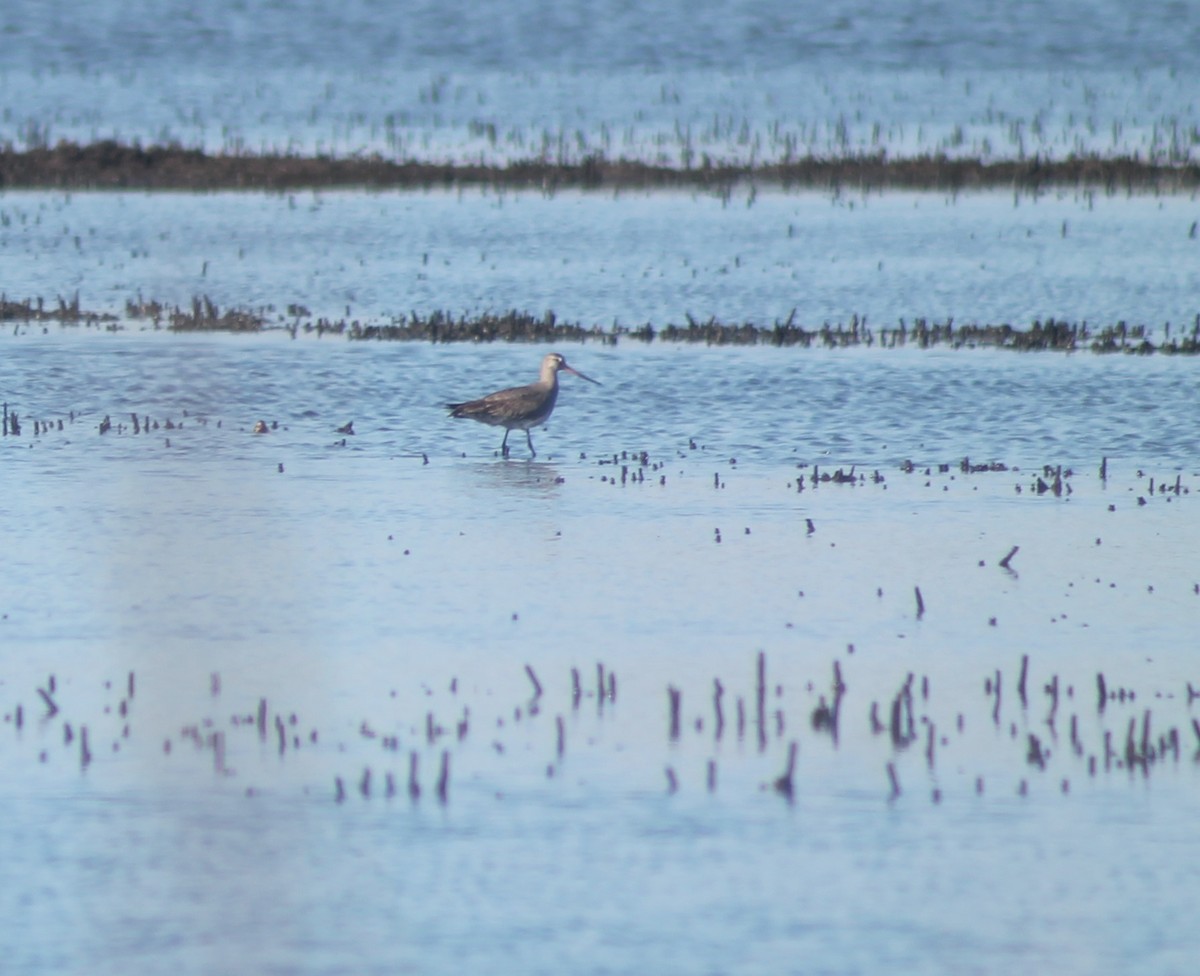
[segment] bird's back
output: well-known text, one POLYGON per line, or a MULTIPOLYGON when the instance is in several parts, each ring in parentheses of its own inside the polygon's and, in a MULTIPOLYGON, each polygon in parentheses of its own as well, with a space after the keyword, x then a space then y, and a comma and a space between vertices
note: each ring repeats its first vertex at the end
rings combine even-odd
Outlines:
POLYGON ((538 383, 499 391, 476 400, 447 405, 452 417, 473 419, 484 423, 515 429, 525 429, 538 426, 546 421, 552 412, 557 398, 557 383, 552 383, 548 389, 538 383))

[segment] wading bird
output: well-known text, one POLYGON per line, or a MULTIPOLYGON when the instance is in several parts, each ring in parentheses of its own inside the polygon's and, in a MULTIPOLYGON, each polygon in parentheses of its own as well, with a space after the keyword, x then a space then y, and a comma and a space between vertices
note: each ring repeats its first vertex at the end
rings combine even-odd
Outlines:
POLYGON ((557 353, 549 353, 542 360, 540 379, 528 385, 498 391, 476 400, 466 402, 447 404, 451 416, 457 418, 469 418, 488 425, 505 427, 505 434, 501 446, 501 455, 508 458, 507 436, 512 429, 521 429, 525 431, 531 456, 536 457, 529 430, 545 424, 554 410, 559 390, 558 371, 565 371, 597 385, 602 384, 569 366, 563 356, 557 353))

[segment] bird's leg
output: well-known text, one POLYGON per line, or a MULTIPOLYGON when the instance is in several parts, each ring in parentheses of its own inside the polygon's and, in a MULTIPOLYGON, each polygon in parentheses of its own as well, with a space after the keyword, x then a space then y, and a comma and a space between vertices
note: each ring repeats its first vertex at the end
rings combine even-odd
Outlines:
POLYGON ((502 458, 507 458, 509 454, 507 446, 507 438, 510 430, 506 428, 504 437, 502 441, 501 450, 502 458))
POLYGON ((533 446, 529 429, 526 429, 526 433, 528 446, 531 454, 531 458, 536 458, 536 452, 533 446))

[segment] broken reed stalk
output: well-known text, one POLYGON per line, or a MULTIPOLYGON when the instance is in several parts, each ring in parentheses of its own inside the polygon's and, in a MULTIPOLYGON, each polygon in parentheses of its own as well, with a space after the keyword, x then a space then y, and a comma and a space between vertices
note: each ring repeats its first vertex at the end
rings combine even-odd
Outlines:
POLYGON ((1019 552, 1019 546, 1014 545, 1007 554, 1001 559, 999 564, 1002 569, 1009 569, 1010 560, 1019 552))
POLYGON ((891 740, 895 747, 900 747, 905 744, 902 729, 901 719, 902 713, 902 700, 900 696, 897 696, 892 703, 889 727, 891 740))
POLYGON ((902 793, 895 767, 893 762, 889 761, 886 766, 891 788, 891 792, 889 798, 889 802, 896 800, 902 793))
POLYGON ((47 708, 46 718, 50 718, 57 714, 59 710, 56 704, 53 700, 50 693, 39 687, 37 691, 47 708))
POLYGON ((441 757, 441 765, 436 790, 439 802, 444 805, 447 801, 448 797, 449 763, 450 754, 448 750, 443 750, 441 757))
POLYGON ((832 704, 830 710, 830 728, 831 736, 835 749, 838 744, 840 709, 841 701, 846 692, 847 688, 843 680, 839 663, 835 660, 833 664, 833 687, 832 704))
POLYGON ((680 733, 680 706, 681 692, 673 686, 668 686, 668 690, 670 713, 670 717, 669 738, 673 741, 678 740, 680 733))
POLYGON ((1033 734, 1028 734, 1028 741, 1027 762, 1032 765, 1036 765, 1040 769, 1044 770, 1046 762, 1046 754, 1042 748, 1039 738, 1033 734))
POLYGON ((759 651, 757 656, 756 669, 756 705, 759 751, 765 750, 766 744, 766 710, 765 706, 766 692, 765 669, 765 652, 759 651))
POLYGON ((419 799, 421 791, 418 779, 419 755, 416 751, 410 751, 409 771, 407 789, 410 799, 415 802, 419 799))
POLYGON ((916 612, 917 619, 921 619, 925 611, 925 606, 919 586, 915 586, 914 588, 917 611, 916 612))
POLYGON ((724 692, 723 686, 719 679, 715 677, 714 682, 715 737, 718 741, 722 738, 724 726, 725 725, 722 705, 722 699, 724 692))
POLYGON ((774 790, 784 796, 790 801, 794 798, 794 774, 798 749, 797 740, 791 740, 789 746, 787 763, 783 773, 773 783, 774 790))
POLYGON ((531 665, 525 664, 525 671, 534 687, 534 699, 540 698, 543 693, 542 687, 531 665))
POLYGON ((1018 683, 1018 695, 1024 708, 1027 704, 1026 685, 1029 657, 1025 653, 1022 657, 1021 668, 1018 683))

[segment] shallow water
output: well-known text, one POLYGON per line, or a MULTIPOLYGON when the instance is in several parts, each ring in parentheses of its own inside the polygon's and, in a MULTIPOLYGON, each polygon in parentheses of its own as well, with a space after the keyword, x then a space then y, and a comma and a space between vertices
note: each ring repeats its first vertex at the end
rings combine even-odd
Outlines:
POLYGON ((370 153, 430 160, 580 159, 592 153, 684 165, 709 159, 742 162, 861 153, 966 155, 992 159, 1101 154, 1195 161, 1200 24, 1190 4, 1145 5, 1122 0, 1093 4, 900 3, 887 5, 759 2, 634 5, 615 0, 582 4, 382 4, 369 0, 336 4, 248 4, 226 0, 164 16, 154 4, 99 1, 81 12, 75 5, 14 0, 0 14, 6 54, 0 65, 0 139, 21 146, 112 138, 145 144, 175 142, 211 150, 370 153))
POLYGON ((604 387, 565 380, 557 414, 535 437, 539 458, 496 459, 494 430, 446 418, 438 403, 529 374, 541 350, 150 334, 63 334, 6 337, 6 387, 21 394, 23 435, 2 439, 8 580, 3 610, 6 796, 16 885, 6 887, 4 917, 27 919, 14 959, 23 972, 244 969, 310 972, 457 971, 506 955, 505 970, 769 972, 799 953, 823 970, 1005 971, 1027 965, 1088 972, 1182 971, 1196 947, 1180 913, 1199 785, 1187 690, 1197 598, 1193 361, 874 350, 838 353, 588 346, 567 353, 604 387), (884 723, 910 672, 916 724, 909 746, 870 731, 872 702, 884 723), (846 686, 836 744, 809 721, 822 696, 831 700, 835 660, 846 686), (1138 742, 1147 711, 1156 756, 1146 771, 1124 769, 1130 721, 1138 742), (793 740, 800 746, 792 803, 772 790, 793 740), (1062 496, 1034 491, 1044 463, 1073 469, 1062 496), (867 475, 859 484, 812 483, 813 465, 867 475), (1097 709, 1097 673, 1129 697, 1097 709), (49 718, 37 694, 54 674, 59 715, 49 718), (1020 469, 965 475, 961 456, 1020 469), (671 738, 668 685, 681 691, 681 729, 671 738), (615 677, 616 699, 596 696, 598 664, 615 677), (420 799, 407 796, 409 753, 419 755, 420 799), (757 653, 765 659, 764 721, 757 724, 757 653), (451 757, 446 803, 435 794, 442 751, 451 757), (130 411, 175 428, 132 433, 130 411), (1029 762, 1029 734, 1049 752, 1043 769, 1029 762), (1016 695, 1022 656, 1029 656, 1027 704, 1016 695), (723 727, 717 728, 713 679, 723 682, 723 727), (1172 728, 1180 735, 1180 754, 1157 751, 1172 728), (92 759, 83 767, 78 735, 87 725, 92 759), (984 684, 1002 671, 999 708, 984 684), (66 421, 35 437, 32 420, 66 421), (903 792, 890 801, 889 761, 903 792))
POLYGON ((917 319, 1018 325, 1052 318, 1102 327, 1118 323, 1191 330, 1200 311, 1200 243, 1194 234, 1200 203, 1187 196, 1113 196, 1067 192, 1035 198, 998 192, 959 195, 905 193, 831 198, 819 193, 747 192, 730 199, 691 194, 377 193, 338 192, 290 195, 12 192, 0 195, 0 250, 6 269, 3 290, 9 299, 79 300, 84 309, 122 313, 127 300, 154 299, 190 309, 193 298, 206 295, 221 307, 264 309, 280 325, 298 321, 287 306, 300 305, 312 316, 379 324, 410 313, 548 312, 585 326, 686 324, 686 316, 765 326, 790 318, 809 328, 862 318, 878 329, 917 319))
MULTIPOLYGON (((553 421, 501 460, 497 430, 448 419, 441 404, 532 379, 544 347, 353 343, 337 338, 165 334, 122 318, 118 331, 9 322, 0 340, 0 397, 21 428, 1 438, 0 785, 10 882, 0 887, 4 967, 20 973, 907 972, 1189 973, 1200 950, 1190 910, 1200 790, 1194 638, 1200 605, 1195 359, 872 348, 826 351, 587 344, 559 350, 603 387, 565 379, 553 421), (837 700, 837 728, 813 724, 837 700)), ((678 164, 877 152, 1016 158, 1092 153, 1185 161, 1196 152, 1197 21, 1187 5, 1055 4, 654 6, 520 6, 463 16, 454 6, 230 3, 173 14, 135 4, 6 4, 0 15, 0 139, 22 148, 68 138, 465 160, 610 155, 678 164)), ((1197 309, 1196 200, 1185 195, 789 194, 741 188, 725 198, 679 194, 0 194, 0 292, 120 314, 136 298, 271 310, 279 323, 520 309, 594 325, 795 319, 807 328, 863 316, 876 330, 919 318, 1027 326, 1035 317, 1191 331, 1197 309)))

